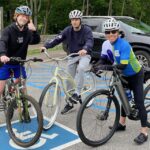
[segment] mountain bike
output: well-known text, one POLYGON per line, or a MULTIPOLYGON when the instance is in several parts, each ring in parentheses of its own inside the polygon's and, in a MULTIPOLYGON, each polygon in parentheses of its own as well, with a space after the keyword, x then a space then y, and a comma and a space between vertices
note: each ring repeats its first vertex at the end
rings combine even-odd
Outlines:
MULTIPOLYGON (((57 63, 57 65, 54 71, 54 75, 51 78, 48 84, 44 88, 40 97, 39 103, 41 107, 43 114, 47 121, 44 122, 43 129, 46 130, 50 129, 51 127, 54 123, 59 112, 61 104, 61 90, 63 91, 65 96, 64 96, 66 101, 69 102, 69 98, 71 98, 73 93, 75 92, 76 86, 75 80, 72 77, 64 68, 59 67, 58 63, 63 61, 67 59, 72 56, 79 56, 79 54, 75 53, 74 53, 62 58, 51 58, 47 52, 48 51, 44 51, 50 61, 53 61, 57 63), (71 87, 69 90, 67 87, 68 82, 71 86, 71 87)), ((84 98, 84 96, 90 92, 92 92, 94 91, 96 87, 95 85, 96 80, 94 74, 88 69, 85 73, 85 77, 83 89, 81 91, 81 96, 83 100, 84 98)), ((62 64, 60 65, 64 66, 64 64, 62 64)), ((90 103, 86 106, 90 105, 90 103)))
MULTIPOLYGON (((133 94, 132 92, 132 100, 133 101, 129 102, 125 93, 124 86, 124 85, 128 86, 128 83, 118 70, 114 66, 112 75, 109 84, 108 89, 103 89, 97 90, 89 95, 85 100, 81 106, 78 112, 77 117, 77 124, 76 122, 77 130, 78 134, 81 140, 86 144, 90 146, 99 146, 107 142, 113 135, 118 125, 120 116, 120 104, 121 103, 125 111, 125 112, 129 119, 134 120, 139 120, 139 112, 135 104, 133 94), (93 101, 91 106, 87 108, 86 106, 91 100, 93 101), (109 129, 110 126, 112 126, 112 129, 109 129)), ((144 93, 144 98, 145 98, 144 102, 146 109, 147 114, 149 114, 150 110, 150 85, 149 85, 145 88, 144 93)), ((150 123, 148 119, 147 121, 147 125, 150 129, 150 123)), ((145 73, 147 72, 146 70, 145 73)))
POLYGON ((14 73, 12 69, 10 69, 11 75, 9 79, 7 81, 3 92, 0 101, 0 111, 4 111, 6 118, 6 123, 8 132, 12 140, 18 145, 22 147, 27 147, 31 146, 37 142, 42 132, 43 124, 43 116, 39 105, 37 101, 32 97, 26 94, 25 89, 25 79, 23 79, 22 70, 21 72, 22 67, 25 63, 33 61, 33 62, 42 61, 41 59, 35 58, 26 60, 22 60, 22 59, 17 57, 13 57, 9 59, 12 62, 18 62, 20 66, 20 75, 19 79, 14 79, 14 73))

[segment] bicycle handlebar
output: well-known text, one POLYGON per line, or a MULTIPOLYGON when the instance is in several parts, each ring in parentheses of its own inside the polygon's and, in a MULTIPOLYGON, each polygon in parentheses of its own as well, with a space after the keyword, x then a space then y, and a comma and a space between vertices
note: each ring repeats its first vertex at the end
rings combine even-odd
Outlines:
POLYGON ((13 62, 25 63, 30 61, 37 62, 43 62, 43 59, 34 57, 35 58, 32 58, 24 60, 19 57, 10 57, 10 61, 13 62))
POLYGON ((48 50, 42 49, 41 52, 42 54, 44 52, 47 57, 52 60, 57 61, 62 61, 68 59, 70 57, 74 57, 79 56, 79 53, 72 53, 62 58, 54 58, 50 57, 47 51, 48 50))

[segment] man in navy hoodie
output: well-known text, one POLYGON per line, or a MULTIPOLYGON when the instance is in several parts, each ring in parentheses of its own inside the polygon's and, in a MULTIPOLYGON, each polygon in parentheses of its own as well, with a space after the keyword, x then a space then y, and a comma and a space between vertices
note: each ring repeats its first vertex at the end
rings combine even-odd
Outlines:
POLYGON ((90 52, 92 50, 93 46, 93 38, 91 29, 87 26, 82 24, 82 12, 78 10, 74 10, 69 13, 69 18, 71 21, 71 26, 66 27, 60 34, 53 39, 46 42, 43 47, 41 47, 42 50, 45 49, 51 48, 55 46, 64 41, 68 44, 67 45, 69 53, 78 53, 79 55, 80 56, 73 57, 68 60, 67 67, 68 72, 72 75, 73 79, 77 74, 77 88, 71 99, 68 100, 72 103, 70 103, 68 102, 64 108, 61 113, 63 114, 67 112, 73 108, 73 103, 78 103, 76 102, 81 101, 81 98, 80 93, 83 86, 84 80, 84 72, 88 66, 90 62, 91 59, 90 52))
MULTIPOLYGON (((36 29, 31 19, 32 12, 28 6, 19 6, 21 7, 17 7, 14 14, 14 18, 15 22, 8 26, 3 30, 2 35, 0 41, 0 61, 2 64, 2 66, 0 68, 0 95, 2 94, 6 81, 10 76, 10 70, 11 68, 14 72, 14 77, 16 78, 16 82, 20 75, 20 67, 18 63, 10 62, 10 57, 21 57, 22 59, 26 59, 27 51, 29 43, 30 44, 36 44, 40 42, 40 37, 36 30, 36 29)), ((25 78, 26 78, 26 74, 24 66, 21 68, 23 76, 25 78)))

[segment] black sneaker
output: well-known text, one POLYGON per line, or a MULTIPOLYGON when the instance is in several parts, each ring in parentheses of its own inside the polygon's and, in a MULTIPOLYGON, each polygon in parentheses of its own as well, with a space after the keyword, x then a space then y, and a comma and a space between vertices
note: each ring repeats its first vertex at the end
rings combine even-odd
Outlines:
POLYGON ((68 103, 67 103, 64 108, 61 112, 61 114, 65 114, 66 113, 73 108, 73 105, 71 105, 68 103))
POLYGON ((82 103, 81 96, 76 94, 75 92, 70 99, 69 97, 69 101, 72 103, 77 104, 78 102, 82 103))
POLYGON ((148 135, 146 136, 145 134, 141 133, 134 139, 134 143, 135 142, 138 144, 142 144, 147 141, 148 137, 148 135))
MULTIPOLYGON (((116 131, 125 131, 126 129, 126 125, 123 125, 119 123, 117 129, 116 127, 116 131)), ((110 126, 109 125, 109 129, 112 129, 114 127, 110 126)))

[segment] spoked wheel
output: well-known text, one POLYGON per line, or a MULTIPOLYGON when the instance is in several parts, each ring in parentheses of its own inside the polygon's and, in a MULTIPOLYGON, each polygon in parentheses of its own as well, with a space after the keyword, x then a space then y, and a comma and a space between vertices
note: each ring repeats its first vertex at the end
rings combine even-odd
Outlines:
POLYGON ((24 94, 21 98, 20 103, 17 103, 16 100, 13 100, 10 105, 8 109, 6 117, 6 121, 8 132, 12 140, 18 145, 22 147, 27 147, 31 146, 37 142, 42 132, 43 122, 43 118, 41 110, 39 105, 32 97, 25 95, 24 94))
POLYGON ((144 93, 144 102, 147 114, 147 127, 149 127, 150 129, 150 85, 149 85, 145 88, 144 93))
POLYGON ((50 128, 54 123, 58 114, 60 109, 61 99, 61 93, 60 88, 58 85, 56 88, 56 84, 57 83, 53 82, 49 84, 44 88, 44 89, 40 97, 39 103, 42 111, 43 113, 44 118, 43 129, 46 130, 50 129, 50 128))
MULTIPOLYGON (((82 101, 86 100, 85 99, 88 95, 96 90, 96 82, 95 75, 91 72, 85 72, 84 79, 84 83, 83 88, 81 92, 82 94, 81 93, 82 97, 82 101)), ((92 101, 90 101, 87 105, 88 108, 91 104, 92 106, 92 101)))
POLYGON ((83 103, 80 108, 77 117, 77 131, 81 140, 86 144, 90 146, 99 146, 107 142, 113 135, 119 122, 120 112, 120 107, 118 101, 115 96, 111 97, 110 98, 109 91, 105 90, 98 90, 88 96, 83 103), (87 107, 87 105, 91 100, 93 101, 91 106, 87 107), (112 129, 109 129, 109 126, 112 126, 112 129))

